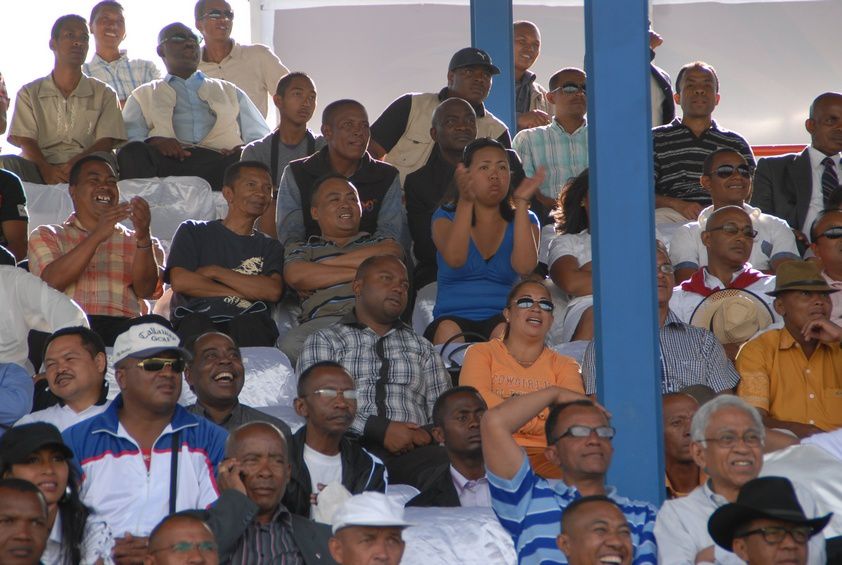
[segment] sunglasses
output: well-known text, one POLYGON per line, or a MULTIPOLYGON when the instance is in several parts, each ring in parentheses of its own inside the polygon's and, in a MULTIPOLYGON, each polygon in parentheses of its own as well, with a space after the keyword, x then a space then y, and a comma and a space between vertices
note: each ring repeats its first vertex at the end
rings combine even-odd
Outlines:
POLYGON ((722 179, 726 179, 732 176, 735 170, 742 178, 750 178, 751 174, 748 165, 744 164, 735 166, 725 164, 727 165, 722 165, 716 168, 713 172, 716 176, 722 179))
POLYGON ((568 95, 576 94, 580 92, 586 95, 586 84, 580 84, 570 82, 562 84, 551 92, 561 92, 568 95))
POLYGON ((707 229, 708 232, 723 231, 731 236, 736 236, 737 234, 741 234, 748 238, 753 239, 757 236, 758 232, 750 226, 746 226, 739 228, 735 223, 725 223, 724 225, 717 227, 707 229))
POLYGON ((584 438, 590 437, 591 433, 595 433, 599 438, 611 440, 615 435, 616 432, 614 428, 609 426, 604 426, 592 427, 581 425, 573 425, 560 435, 554 440, 550 442, 552 444, 565 437, 584 438))
POLYGON ((189 35, 177 34, 166 38, 160 41, 159 45, 169 42, 177 44, 181 44, 190 42, 192 43, 201 44, 203 38, 195 35, 189 35))
POLYGON ((185 367, 185 363, 183 359, 155 358, 154 357, 145 359, 139 362, 137 366, 149 372, 155 372, 163 370, 167 366, 171 367, 174 372, 179 373, 183 371, 185 367))
MULTIPOLYGON (((537 301, 530 297, 521 297, 514 302, 516 306, 521 309, 531 309, 537 301)), ((554 308, 554 304, 551 300, 545 299, 538 299, 537 303, 540 309, 546 312, 553 312, 554 308)))
POLYGON ((344 400, 355 401, 358 397, 358 392, 354 389, 348 389, 344 390, 330 389, 324 388, 326 389, 319 389, 312 391, 311 395, 318 396, 327 399, 334 399, 341 396, 344 400))
POLYGON ((823 237, 830 239, 838 239, 842 238, 842 227, 832 227, 821 233, 817 235, 816 239, 823 237))
POLYGON ((221 19, 234 20, 234 15, 233 11, 227 10, 214 9, 210 10, 203 15, 203 18, 207 18, 216 20, 221 19))

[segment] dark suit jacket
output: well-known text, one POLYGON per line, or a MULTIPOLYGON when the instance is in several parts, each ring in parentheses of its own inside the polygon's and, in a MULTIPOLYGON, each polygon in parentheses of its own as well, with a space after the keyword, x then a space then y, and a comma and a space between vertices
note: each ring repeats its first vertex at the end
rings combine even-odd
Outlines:
POLYGON ((810 226, 804 226, 812 191, 812 173, 808 149, 806 148, 799 154, 795 153, 763 158, 758 161, 755 175, 753 192, 750 203, 765 213, 777 216, 787 221, 791 228, 808 233, 810 226))
POLYGON ((442 468, 430 481, 422 491, 407 503, 407 506, 422 507, 459 507, 461 505, 450 471, 450 466, 448 465, 442 468))
POLYGON ((661 125, 669 124, 675 117, 675 103, 673 97, 673 91, 669 75, 662 69, 653 64, 650 64, 650 71, 651 75, 655 80, 659 86, 664 98, 661 107, 661 113, 658 117, 661 125))

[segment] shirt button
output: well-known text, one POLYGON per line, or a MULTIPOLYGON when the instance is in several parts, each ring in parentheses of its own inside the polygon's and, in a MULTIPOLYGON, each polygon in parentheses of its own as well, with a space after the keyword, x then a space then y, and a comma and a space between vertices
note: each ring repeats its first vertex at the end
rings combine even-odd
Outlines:
POLYGON ((811 393, 807 396, 811 399, 814 399, 815 398, 815 394, 813 393, 811 393))
POLYGON ((810 374, 811 372, 812 371, 808 368, 804 370, 805 375, 806 374, 810 374))
POLYGON ((813 425, 815 423, 814 420, 809 420, 809 424, 813 425))

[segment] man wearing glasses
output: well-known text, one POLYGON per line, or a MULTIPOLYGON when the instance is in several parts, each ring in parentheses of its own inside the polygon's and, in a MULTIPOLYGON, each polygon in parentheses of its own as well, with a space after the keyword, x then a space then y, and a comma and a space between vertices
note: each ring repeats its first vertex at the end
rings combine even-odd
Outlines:
POLYGON ((292 471, 282 502, 291 512, 326 523, 330 522, 329 507, 319 511, 318 497, 323 488, 343 486, 350 494, 359 494, 365 491, 384 492, 386 485, 384 463, 345 435, 356 415, 357 395, 352 376, 336 361, 321 361, 304 370, 299 377, 295 410, 307 422, 290 439, 289 448, 292 471))
POLYGON ((831 293, 836 292, 822 277, 819 266, 814 261, 790 261, 781 266, 776 277, 775 289, 769 294, 775 297, 774 309, 783 318, 784 327, 763 333, 745 344, 736 358, 736 365, 741 379, 736 393, 760 411, 766 426, 788 429, 800 437, 806 437, 822 431, 832 431, 842 426, 842 328, 829 320, 831 309, 831 293))
POLYGON ((481 423, 483 454, 490 486, 492 506, 501 524, 514 539, 519 563, 567 563, 567 559, 555 542, 561 531, 561 515, 570 503, 583 496, 606 495, 618 504, 629 523, 634 551, 633 564, 657 563, 654 529, 656 510, 649 502, 631 500, 618 494, 615 489, 604 483, 613 452, 612 439, 615 435, 604 409, 578 393, 559 387, 552 386, 535 392, 513 397, 486 412, 481 423), (550 410, 546 420, 547 459, 561 470, 563 480, 549 481, 534 473, 525 454, 512 437, 515 432, 549 406, 550 410))
POLYGON ((752 191, 752 177, 750 168, 744 157, 738 152, 728 147, 714 151, 705 158, 700 184, 710 195, 713 204, 702 210, 697 221, 685 224, 678 228, 670 242, 670 257, 676 269, 675 278, 679 282, 689 279, 697 269, 708 264, 708 253, 702 235, 713 212, 727 206, 741 207, 749 216, 757 235, 754 239, 748 260, 752 267, 760 271, 773 274, 778 266, 785 261, 800 258, 794 235, 788 224, 778 217, 764 213, 746 202, 752 191))
POLYGON ((80 494, 83 503, 109 524, 116 538, 114 551, 115 561, 135 562, 146 553, 148 535, 156 524, 169 513, 186 509, 205 508, 217 499, 218 494, 213 471, 221 460, 227 435, 224 430, 206 420, 193 416, 177 404, 181 390, 182 372, 189 354, 179 346, 179 338, 165 326, 155 323, 138 323, 117 337, 112 355, 117 383, 122 391, 104 412, 65 430, 63 439, 76 455, 73 463, 83 479, 80 494))
POLYGON ((174 514, 163 519, 153 530, 149 538, 148 555, 144 562, 148 565, 165 565, 187 563, 213 565, 217 565, 219 561, 218 549, 213 533, 207 524, 199 517, 191 513, 185 512, 174 514))
POLYGON ((231 39, 234 14, 229 3, 223 0, 199 0, 195 6, 195 25, 205 39, 199 69, 209 77, 225 80, 234 83, 245 92, 263 116, 267 118, 268 104, 267 100, 274 92, 278 82, 289 71, 266 45, 242 45, 231 39))
MULTIPOLYGON (((810 230, 811 248, 816 257, 821 261, 823 277, 834 290, 842 290, 842 237, 842 210, 824 210, 817 217, 810 230)), ((830 295, 832 306, 830 320, 837 325, 842 325, 842 295, 835 292, 830 295)))
MULTIPOLYGON (((720 508, 737 500, 746 484, 757 478, 763 464, 763 449, 766 435, 760 413, 739 397, 731 395, 720 395, 702 406, 693 417, 691 424, 691 450, 694 460, 709 475, 709 480, 695 489, 685 497, 666 501, 658 513, 655 532, 658 548, 658 563, 695 563, 740 564, 742 560, 728 550, 714 544, 707 527, 709 518, 720 508)), ((823 536, 815 536, 810 542, 808 563, 813 564, 825 563, 825 542, 823 536)), ((795 489, 801 506, 809 516, 817 516, 815 498, 804 488, 796 485, 795 489)), ((769 495, 769 499, 780 500, 783 493, 779 488, 769 495)), ((762 560, 756 563, 770 563, 775 562, 762 560)))
POLYGON ((804 565, 809 562, 807 541, 815 537, 822 538, 819 534, 829 522, 831 515, 812 518, 807 517, 797 499, 791 481, 780 477, 765 477, 753 480, 743 486, 736 501, 719 509, 710 517, 709 528, 718 546, 732 551, 746 563, 789 563, 804 565))
POLYGON ((245 93, 232 83, 208 77, 197 69, 200 58, 200 39, 184 24, 172 23, 159 32, 157 54, 162 57, 168 71, 164 79, 150 82, 135 89, 122 109, 129 142, 118 153, 121 179, 173 176, 198 176, 205 179, 215 191, 221 191, 224 169, 239 159, 242 146, 269 133, 269 129, 263 117, 245 93))
POLYGON ((586 74, 580 69, 571 67, 559 70, 550 78, 549 85, 550 91, 545 96, 554 109, 554 117, 549 125, 523 130, 516 135, 513 141, 513 147, 521 157, 526 175, 532 177, 540 166, 546 169, 545 179, 536 198, 547 211, 554 209, 561 187, 588 167, 587 122, 585 116, 587 111, 586 74))
MULTIPOLYGON (((678 392, 691 385, 705 385, 717 392, 733 391, 739 381, 739 377, 732 363, 726 356, 724 349, 712 332, 685 323, 669 308, 675 282, 673 268, 664 245, 658 240, 656 251, 657 286, 660 356, 660 377, 662 394, 678 392)), ((582 364, 582 372, 586 395, 594 395, 596 390, 595 341, 591 341, 586 350, 582 364)))
POLYGON ((739 206, 726 206, 717 210, 709 217, 701 234, 701 239, 707 251, 707 264, 693 272, 692 276, 676 287, 670 300, 670 308, 684 323, 689 323, 697 306, 708 296, 720 289, 744 289, 762 298, 771 309, 772 298, 765 293, 774 289, 775 277, 754 269, 748 261, 749 255, 758 236, 758 230, 754 229, 751 217, 739 206))

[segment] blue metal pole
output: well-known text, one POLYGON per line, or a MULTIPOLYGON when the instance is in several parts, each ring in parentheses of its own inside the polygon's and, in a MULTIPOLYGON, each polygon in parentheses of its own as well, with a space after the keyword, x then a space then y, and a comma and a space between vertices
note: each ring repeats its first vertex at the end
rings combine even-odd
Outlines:
POLYGON ((588 76, 590 193, 593 257, 593 288, 595 297, 597 382, 599 398, 613 414, 613 422, 618 431, 609 479, 622 495, 660 504, 664 496, 664 483, 655 255, 654 250, 654 199, 649 84, 648 17, 646 0, 585 0, 586 66, 588 76))
POLYGON ((496 66, 500 68, 501 73, 494 77, 491 91, 485 104, 491 112, 507 125, 512 136, 516 133, 515 95, 514 90, 513 27, 512 0, 470 0, 471 26, 471 45, 487 52, 496 66))

